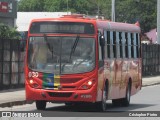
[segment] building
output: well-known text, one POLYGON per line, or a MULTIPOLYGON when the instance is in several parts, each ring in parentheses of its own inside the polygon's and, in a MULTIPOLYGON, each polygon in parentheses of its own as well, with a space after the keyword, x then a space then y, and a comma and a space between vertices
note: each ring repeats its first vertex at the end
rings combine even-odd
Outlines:
POLYGON ((0 0, 0 23, 2 23, 11 27, 15 27, 15 21, 17 17, 17 1, 15 0, 0 0))
POLYGON ((145 34, 151 42, 153 44, 157 44, 157 29, 155 29, 157 28, 153 29, 146 33, 145 34))

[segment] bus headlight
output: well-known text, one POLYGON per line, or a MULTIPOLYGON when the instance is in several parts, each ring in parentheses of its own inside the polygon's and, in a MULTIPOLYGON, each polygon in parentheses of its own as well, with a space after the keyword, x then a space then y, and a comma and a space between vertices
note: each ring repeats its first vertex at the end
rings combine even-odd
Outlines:
POLYGON ((95 83, 95 79, 92 79, 82 84, 79 88, 79 89, 84 90, 90 89, 93 85, 95 83))
POLYGON ((90 86, 94 83, 92 81, 88 81, 88 85, 90 86))
POLYGON ((32 84, 35 82, 31 79, 30 81, 29 79, 29 83, 32 84))
POLYGON ((39 86, 37 82, 35 80, 31 79, 29 81, 29 85, 33 88, 37 88, 39 86))

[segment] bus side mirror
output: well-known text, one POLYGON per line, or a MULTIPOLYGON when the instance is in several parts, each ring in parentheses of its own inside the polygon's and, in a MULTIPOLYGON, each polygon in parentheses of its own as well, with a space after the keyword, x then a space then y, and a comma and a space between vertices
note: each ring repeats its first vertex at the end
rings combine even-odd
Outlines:
POLYGON ((99 41, 100 39, 100 45, 101 47, 105 46, 105 39, 103 35, 101 35, 99 41))

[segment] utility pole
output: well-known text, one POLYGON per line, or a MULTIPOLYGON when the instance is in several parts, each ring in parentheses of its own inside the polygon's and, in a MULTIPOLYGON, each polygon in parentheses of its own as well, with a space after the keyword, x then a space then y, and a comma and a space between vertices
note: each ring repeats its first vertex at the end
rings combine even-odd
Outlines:
POLYGON ((67 16, 68 14, 68 0, 67 1, 67 16))
POLYGON ((160 44, 160 0, 157 0, 157 44, 160 44))
POLYGON ((112 17, 112 21, 115 22, 115 0, 112 0, 112 15, 111 13, 112 17))
POLYGON ((99 10, 100 12, 99 5, 99 1, 97 1, 98 3, 96 4, 98 4, 97 8, 98 6, 97 10, 98 18, 99 16, 99 10))

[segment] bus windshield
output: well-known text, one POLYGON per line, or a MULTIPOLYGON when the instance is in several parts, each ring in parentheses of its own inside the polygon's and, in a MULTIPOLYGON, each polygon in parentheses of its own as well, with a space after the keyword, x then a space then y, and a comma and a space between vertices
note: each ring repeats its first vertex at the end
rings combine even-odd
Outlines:
POLYGON ((29 68, 36 71, 43 72, 58 74, 64 74, 81 73, 88 72, 93 70, 95 66, 95 38, 81 37, 77 35, 78 36, 70 37, 48 37, 44 35, 45 36, 39 37, 31 37, 30 36, 29 41, 28 62, 29 68))

